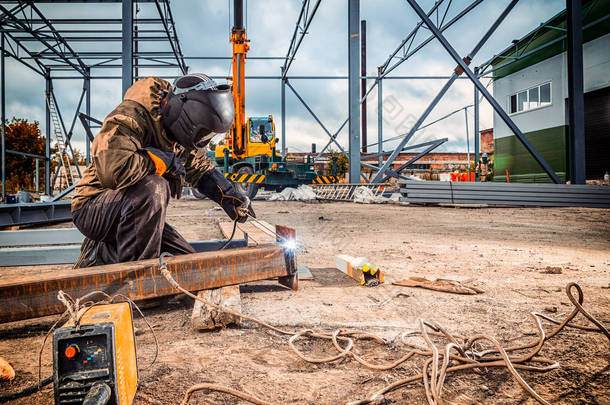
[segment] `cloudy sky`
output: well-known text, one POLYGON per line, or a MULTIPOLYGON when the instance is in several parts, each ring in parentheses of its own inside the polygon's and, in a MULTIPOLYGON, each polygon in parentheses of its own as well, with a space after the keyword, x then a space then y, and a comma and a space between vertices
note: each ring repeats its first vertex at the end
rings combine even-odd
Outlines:
MULTIPOLYGON (((288 75, 347 75, 347 0, 323 0, 288 75)), ((184 56, 231 56, 231 46, 228 40, 231 25, 230 0, 173 0, 171 4, 184 56)), ((361 0, 361 19, 367 20, 367 72, 372 75, 418 22, 416 15, 405 0, 361 0)), ((301 4, 300 0, 265 1, 261 0, 245 0, 247 4, 247 34, 251 42, 249 56, 282 56, 286 54, 301 4)), ((383 127, 384 139, 406 132, 443 85, 445 80, 386 80, 383 85, 385 117, 383 127)), ((520 37, 565 8, 565 0, 521 0, 473 61, 472 66, 477 66, 508 46, 512 40, 520 37)), ((7 116, 39 121, 44 132, 44 81, 36 74, 14 61, 7 60, 7 116)), ((292 80, 292 84, 331 132, 335 132, 347 116, 347 80, 292 80)), ((510 0, 486 0, 444 33, 461 55, 466 55, 507 5, 510 0)), ((309 151, 312 143, 317 143, 319 151, 329 138, 294 95, 287 89, 286 124, 287 144, 289 151, 309 151)), ((278 136, 282 125, 280 114, 280 80, 253 80, 246 82, 246 109, 249 116, 274 114, 278 136)), ((434 40, 390 75, 424 76, 429 75, 449 75, 456 65, 438 43, 434 40)), ((438 151, 466 151, 466 129, 464 111, 453 116, 418 133, 412 142, 416 143, 446 137, 450 140, 438 151)), ((40 8, 48 18, 80 17, 85 18, 120 18, 120 4, 79 5, 61 5, 40 4, 40 8)), ((101 119, 121 101, 121 80, 100 80, 92 81, 92 115, 101 119)), ((473 86, 468 80, 458 80, 428 118, 430 122, 450 112, 473 103, 473 86)), ((55 80, 56 95, 65 120, 70 122, 82 88, 82 80, 55 80)), ((189 61, 190 71, 225 76, 230 74, 230 60, 189 61)), ((282 62, 278 60, 249 60, 246 69, 248 75, 279 75, 282 62)), ((368 122, 369 144, 377 139, 377 91, 369 97, 368 122)), ((120 50, 120 43, 91 43, 74 43, 75 50, 120 50)), ((469 4, 469 0, 446 0, 451 4, 446 19, 452 18, 469 4)), ((480 129, 492 127, 492 114, 489 106, 483 102, 480 129)), ((142 70, 141 75, 177 76, 178 69, 142 70)), ((141 4, 138 13, 140 19, 157 15, 153 4, 141 4)), ((84 132, 77 122, 73 143, 84 151, 84 132)), ((94 70, 93 75, 120 76, 119 69, 94 70)), ((473 118, 472 109, 467 110, 472 151, 473 118)), ((337 140, 347 148, 347 125, 337 140)), ((415 39, 416 45, 430 34, 422 29, 415 39)), ((426 10, 432 6, 433 0, 420 0, 419 4, 426 10)), ((168 45, 155 43, 155 50, 169 50, 168 45)), ((152 43, 143 43, 141 50, 152 50, 152 43)), ((385 143, 384 150, 390 149, 396 142, 385 143)))

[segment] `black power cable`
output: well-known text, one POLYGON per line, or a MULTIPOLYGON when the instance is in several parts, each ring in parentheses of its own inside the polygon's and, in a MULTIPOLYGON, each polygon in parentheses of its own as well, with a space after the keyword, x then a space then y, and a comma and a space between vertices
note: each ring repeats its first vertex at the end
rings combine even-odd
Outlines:
POLYGON ((0 396, 0 403, 5 403, 22 397, 27 396, 39 391, 43 387, 53 382, 53 375, 39 382, 40 384, 37 383, 29 386, 21 390, 12 393, 6 394, 0 396))

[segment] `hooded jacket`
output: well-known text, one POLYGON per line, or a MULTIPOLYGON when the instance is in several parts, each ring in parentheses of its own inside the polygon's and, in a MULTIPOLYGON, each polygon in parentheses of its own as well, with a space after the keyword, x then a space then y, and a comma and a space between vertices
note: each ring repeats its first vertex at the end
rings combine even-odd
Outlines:
POLYGON ((202 176, 214 168, 213 163, 206 157, 205 149, 195 150, 188 150, 170 139, 164 130, 159 112, 159 106, 163 90, 169 91, 171 87, 170 83, 156 76, 137 80, 127 91, 122 102, 106 117, 100 130, 93 140, 91 147, 91 163, 83 173, 83 177, 76 186, 71 206, 73 212, 79 209, 88 201, 108 189, 117 190, 131 186, 146 176, 155 173, 155 165, 143 148, 151 146, 166 151, 173 151, 177 156, 185 161, 186 181, 193 185, 197 185, 202 176))

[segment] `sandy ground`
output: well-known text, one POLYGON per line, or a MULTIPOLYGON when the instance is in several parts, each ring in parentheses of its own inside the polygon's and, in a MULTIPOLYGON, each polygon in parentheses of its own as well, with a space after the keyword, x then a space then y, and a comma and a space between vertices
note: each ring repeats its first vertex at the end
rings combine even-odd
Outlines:
MULTIPOLYGON (((358 341, 357 349, 369 359, 380 362, 399 358, 405 351, 398 338, 403 331, 416 330, 418 318, 437 321, 453 333, 471 336, 477 333, 491 334, 505 345, 535 340, 535 325, 529 313, 535 310, 559 319, 573 309, 562 288, 572 280, 583 286, 586 308, 606 325, 610 325, 610 211, 578 208, 466 208, 255 201, 255 209, 260 219, 295 227, 304 247, 297 260, 310 268, 315 280, 301 281, 298 293, 286 289, 269 280, 241 286, 243 312, 284 328, 330 330, 344 326, 375 332, 390 341, 386 347, 358 341), (447 274, 473 276, 485 292, 479 295, 459 295, 391 285, 391 281, 416 275, 438 276, 447 274), (387 272, 386 284, 372 288, 364 287, 333 268, 336 253, 366 256, 387 272), (548 266, 561 268, 561 274, 545 274, 548 266)), ((273 403, 336 404, 362 398, 391 382, 419 372, 423 362, 416 358, 390 371, 372 371, 349 359, 316 366, 302 361, 288 349, 287 339, 249 324, 214 332, 195 332, 190 328, 191 299, 178 296, 145 310, 146 317, 153 326, 160 341, 160 353, 154 366, 141 370, 136 404, 176 404, 190 385, 207 381, 241 389, 273 403)), ((550 403, 581 404, 610 404, 610 343, 603 335, 570 329, 546 343, 541 354, 559 361, 560 368, 543 374, 522 372, 528 383, 550 403)), ((468 372, 449 375, 443 397, 453 404, 535 404, 505 369, 495 369, 481 376, 468 372)), ((0 383, 0 394, 12 391, 35 381, 38 349, 54 317, 23 322, 0 325, 0 354, 13 364, 18 376, 12 383, 0 383)), ((216 223, 224 217, 209 201, 183 200, 171 204, 168 220, 190 240, 222 237, 216 223)), ((141 320, 137 320, 139 365, 146 367, 154 355, 154 339, 141 320)), ((385 396, 390 403, 426 403, 422 385, 415 383, 385 396)), ((196 393, 190 404, 233 404, 242 403, 226 395, 196 393)), ((309 355, 320 357, 334 352, 327 342, 305 341, 299 347, 309 355)), ((41 392, 14 404, 52 404, 52 387, 48 387, 41 392)), ((51 354, 48 346, 43 353, 43 376, 51 375, 51 354)), ((51 271, 56 267, 49 266, 26 271, 51 271)), ((5 274, 25 269, 14 268, 1 270, 5 274)))

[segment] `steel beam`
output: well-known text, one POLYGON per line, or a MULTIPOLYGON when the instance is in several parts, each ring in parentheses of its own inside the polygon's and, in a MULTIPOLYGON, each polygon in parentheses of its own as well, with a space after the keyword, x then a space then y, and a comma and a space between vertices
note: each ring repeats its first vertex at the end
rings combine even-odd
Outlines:
MULTIPOLYGON (((419 153, 414 157, 397 168, 392 171, 399 174, 402 172, 402 171, 415 162, 441 145, 446 142, 447 142, 448 138, 445 138, 434 141, 432 141, 430 145, 423 151, 419 153)), ((388 180, 390 176, 386 176, 384 179, 384 182, 388 180)))
MULTIPOLYGON (((427 26, 458 65, 457 71, 465 73, 471 80, 491 105, 500 117, 517 137, 532 156, 544 170, 554 183, 561 183, 555 172, 541 155, 537 151, 512 120, 473 73, 468 66, 434 24, 425 14, 415 0, 407 0, 412 7, 416 12, 425 22, 427 26)), ((516 2, 517 1, 513 0, 505 11, 474 49, 478 51, 485 41, 491 34, 503 19, 516 2)), ((474 52, 469 55, 469 60, 473 60, 474 52)))
MULTIPOLYGON (((166 15, 164 16, 159 0, 154 0, 157 10, 161 19, 161 22, 163 26, 174 55, 182 73, 186 75, 188 69, 186 65, 182 56, 182 52, 178 38, 175 34, 175 27, 173 22, 173 18, 169 21, 171 24, 171 28, 168 23, 167 19, 171 14, 171 10, 168 16, 169 2, 164 2, 165 7, 166 15), (174 34, 172 37, 172 29, 174 34)), ((141 41, 141 38, 137 39, 141 41)))
POLYGON ((309 106, 304 100, 298 93, 290 83, 289 81, 285 80, 284 83, 288 86, 303 105, 316 121, 322 128, 327 135, 329 136, 330 140, 329 142, 334 142, 343 154, 348 155, 343 148, 336 140, 326 127, 317 116, 309 106))
POLYGON ((569 153, 569 165, 570 179, 573 184, 586 184, 585 144, 584 113, 584 88, 583 65, 582 7, 582 1, 567 0, 567 30, 568 46, 567 59, 568 81, 569 153))
POLYGON ((282 78, 285 79, 287 74, 299 48, 306 34, 320 4, 322 0, 316 0, 315 4, 311 7, 311 0, 303 0, 302 5, 290 43, 282 68, 282 78))
MULTIPOLYGON (((0 281, 0 323, 15 321, 60 313, 66 310, 57 299, 57 292, 61 290, 73 297, 80 297, 94 290, 101 290, 110 295, 122 294, 136 301, 151 298, 174 295, 178 293, 160 273, 158 259, 115 264, 82 269, 57 270, 47 273, 27 275, 21 274, 11 277, 3 277, 0 281)), ((166 258, 167 268, 177 282, 184 288, 191 291, 196 291, 279 277, 293 276, 296 263, 287 264, 285 250, 279 245, 264 245, 253 248, 245 248, 190 254, 166 258)))
MULTIPOLYGON (((404 147, 401 152, 405 152, 405 151, 422 147, 426 147, 435 144, 440 141, 445 142, 449 139, 447 138, 441 138, 443 139, 429 141, 413 145, 409 145, 404 147)), ((368 154, 362 158, 365 159, 367 160, 370 159, 378 158, 381 156, 385 156, 389 155, 394 151, 386 151, 382 153, 368 154)))
MULTIPOLYGON (((29 266, 63 264, 72 264, 76 262, 80 254, 81 246, 80 242, 76 244, 57 245, 53 246, 49 245, 34 247, 22 247, 0 248, 0 267, 21 266, 29 266)), ((202 252, 217 251, 228 242, 227 249, 247 247, 247 239, 235 239, 230 241, 226 240, 193 241, 189 242, 196 252, 202 252)), ((16 232, 20 231, 2 231, 1 233, 16 232)), ((84 237, 79 233, 82 239, 84 237)))
POLYGON ((70 201, 57 201, 59 202, 39 203, 9 204, 4 204, 0 205, 0 228, 11 226, 16 226, 40 224, 47 224, 55 222, 69 221, 72 220, 70 201))
POLYGON ((133 0, 122 0, 122 95, 124 95, 133 82, 133 0))
POLYGON ((349 183, 360 183, 360 118, 361 120, 359 107, 360 103, 359 75, 360 67, 359 51, 360 45, 360 0, 348 0, 348 100, 349 122, 348 126, 349 140, 349 183))
POLYGON ((0 231, 0 247, 12 247, 38 245, 63 244, 74 244, 81 243, 84 237, 77 228, 63 228, 59 229, 46 229, 24 230, 0 231))

